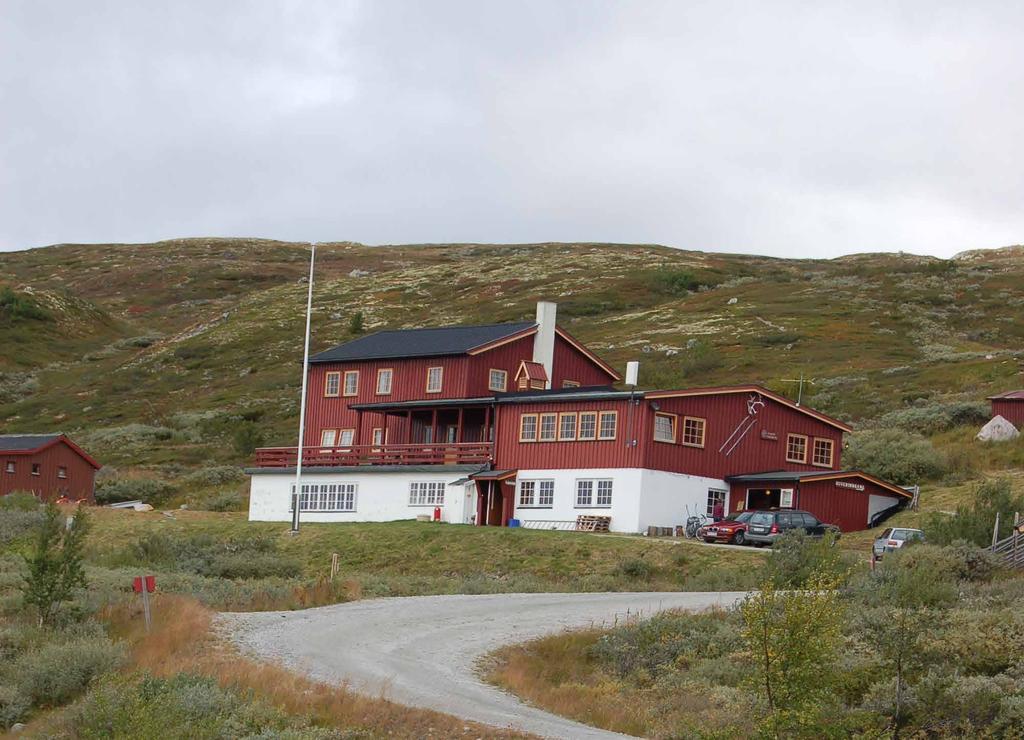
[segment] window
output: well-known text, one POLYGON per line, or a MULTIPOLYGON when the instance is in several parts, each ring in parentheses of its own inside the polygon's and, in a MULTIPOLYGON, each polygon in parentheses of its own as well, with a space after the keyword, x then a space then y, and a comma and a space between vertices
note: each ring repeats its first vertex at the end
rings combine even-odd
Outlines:
POLYGON ((780 489, 780 508, 793 508, 794 489, 780 489))
MULTIPOLYGON (((356 512, 356 501, 357 483, 324 483, 322 484, 302 484, 299 504, 300 511, 315 512, 356 512)), ((291 490, 293 497, 295 492, 294 482, 291 486, 291 490)), ((294 510, 290 505, 289 511, 294 510)))
POLYGON ((612 502, 612 495, 613 481, 609 478, 599 480, 578 480, 576 488, 576 508, 593 507, 610 507, 612 502))
POLYGON ((322 429, 321 446, 326 447, 332 447, 335 445, 337 438, 337 431, 333 429, 322 429))
POLYGON ((520 482, 520 507, 541 508, 551 508, 553 504, 554 480, 525 480, 520 482))
POLYGON ((581 412, 579 419, 579 440, 592 440, 596 439, 597 433, 597 412, 581 412))
POLYGON ((573 380, 564 380, 562 384, 562 388, 576 388, 580 387, 580 382, 573 380))
POLYGON ((393 369, 389 368, 382 368, 377 371, 376 395, 389 395, 392 391, 393 369))
POLYGON ((339 446, 344 447, 348 447, 353 444, 354 436, 354 429, 341 429, 339 436, 339 446))
POLYGON ((372 443, 378 450, 385 442, 385 428, 373 428, 372 433, 372 443))
POLYGON ((599 439, 604 440, 613 440, 616 438, 617 426, 617 412, 613 411, 608 411, 604 412, 600 412, 599 419, 599 439))
POLYGON ((41 475, 41 465, 37 463, 33 463, 31 466, 31 475, 36 476, 41 475))
POLYGON ((577 433, 577 414, 573 412, 559 414, 559 423, 558 440, 572 440, 576 439, 577 433))
POLYGON ((814 438, 812 464, 817 466, 826 467, 831 467, 833 462, 833 441, 829 439, 814 438))
POLYGON ((654 421, 654 441, 673 443, 676 441, 676 416, 672 414, 660 413, 656 413, 654 421))
POLYGON ((788 434, 787 439, 786 461, 791 462, 802 463, 806 464, 807 460, 807 445, 808 439, 806 436, 797 434, 788 434))
POLYGON ((521 416, 519 442, 532 442, 537 440, 537 414, 524 414, 521 416))
POLYGON ((684 417, 683 428, 683 435, 682 444, 687 446, 700 447, 704 447, 706 419, 693 417, 684 417))
POLYGON ((359 376, 359 371, 346 371, 344 374, 344 387, 343 396, 355 396, 358 394, 359 376))
POLYGON ((489 383, 488 388, 492 391, 505 392, 507 389, 508 371, 497 369, 490 369, 489 374, 489 383))
POLYGON ((427 369, 426 393, 440 393, 442 390, 443 374, 443 367, 431 367, 427 369))
POLYGON ((557 425, 557 415, 553 413, 539 414, 539 432, 538 439, 541 441, 552 441, 556 439, 557 425))
POLYGON ((16 465, 14 461, 6 461, 6 473, 12 474, 16 472, 16 465))
POLYGON ((442 481, 418 481, 410 483, 410 489, 409 506, 432 506, 444 504, 445 483, 442 481))
POLYGON ((325 396, 330 397, 336 397, 339 395, 340 383, 340 372, 326 372, 325 387, 325 396))
POLYGON ((727 491, 719 489, 709 489, 707 494, 706 515, 710 517, 719 516, 724 516, 726 512, 726 503, 727 491))
POLYGON ((57 477, 60 479, 67 479, 68 475, 67 474, 67 466, 58 466, 57 477))

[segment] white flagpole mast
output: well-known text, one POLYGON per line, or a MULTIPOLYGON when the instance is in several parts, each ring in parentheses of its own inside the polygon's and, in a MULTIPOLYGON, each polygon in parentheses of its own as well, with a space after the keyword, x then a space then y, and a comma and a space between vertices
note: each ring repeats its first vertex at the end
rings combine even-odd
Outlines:
POLYGON ((306 402, 311 316, 316 243, 311 243, 311 249, 308 285, 302 373, 300 415, 296 467, 295 490, 293 497, 293 503, 292 534, 298 534, 300 521, 301 481, 306 402))

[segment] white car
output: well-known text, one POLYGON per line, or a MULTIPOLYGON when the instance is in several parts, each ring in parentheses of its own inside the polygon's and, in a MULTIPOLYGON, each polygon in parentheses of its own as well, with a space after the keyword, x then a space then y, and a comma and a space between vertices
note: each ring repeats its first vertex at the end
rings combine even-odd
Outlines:
POLYGON ((925 538, 923 530, 910 528, 888 528, 874 541, 872 549, 872 556, 875 561, 880 560, 884 554, 902 548, 905 544, 915 541, 923 542, 925 538))

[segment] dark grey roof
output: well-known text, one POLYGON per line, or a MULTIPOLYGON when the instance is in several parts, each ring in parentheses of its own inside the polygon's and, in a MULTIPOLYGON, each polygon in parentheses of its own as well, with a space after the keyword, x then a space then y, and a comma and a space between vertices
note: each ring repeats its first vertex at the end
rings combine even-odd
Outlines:
POLYGON ((536 326, 534 321, 476 326, 459 326, 382 331, 353 340, 317 354, 310 358, 310 363, 319 363, 376 359, 438 356, 463 354, 475 348, 513 335, 536 326))
POLYGON ((54 434, 22 434, 0 435, 0 451, 18 451, 35 450, 61 436, 61 434, 58 433, 54 434))

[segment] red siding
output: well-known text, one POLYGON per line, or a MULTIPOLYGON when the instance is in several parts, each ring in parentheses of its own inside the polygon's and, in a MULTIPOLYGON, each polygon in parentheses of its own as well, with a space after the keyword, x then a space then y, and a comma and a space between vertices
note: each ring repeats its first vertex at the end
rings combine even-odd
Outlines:
POLYGON ((505 344, 488 351, 467 358, 468 376, 466 391, 466 397, 478 397, 491 396, 494 392, 489 389, 489 377, 491 369, 504 370, 508 372, 506 391, 514 391, 514 377, 521 361, 532 359, 534 339, 532 335, 505 344))
POLYGON ((95 468, 64 442, 59 442, 34 454, 13 454, 0 451, 0 495, 16 491, 30 491, 39 496, 50 499, 66 495, 74 499, 93 500, 95 468), (58 469, 61 465, 67 467, 67 479, 58 478, 58 469), (7 473, 8 461, 15 462, 15 474, 7 473), (40 475, 36 476, 31 473, 33 464, 40 464, 40 475))
POLYGON ((565 380, 576 381, 582 386, 604 386, 611 385, 615 380, 599 366, 560 336, 556 335, 555 342, 553 369, 552 388, 562 388, 565 380))
POLYGON ((1024 399, 993 399, 991 402, 992 416, 1000 415, 1013 424, 1020 430, 1024 423, 1024 399))
POLYGON ((630 417, 628 400, 612 400, 607 401, 513 404, 499 404, 495 435, 496 443, 495 467, 499 469, 557 469, 641 467, 640 449, 627 445, 639 428, 639 406, 634 406, 634 414, 630 417), (519 442, 520 418, 524 414, 559 413, 572 411, 614 411, 618 412, 616 440, 519 442), (630 434, 631 423, 635 433, 630 434))
POLYGON ((656 400, 662 412, 677 414, 677 442, 673 444, 653 441, 653 411, 647 401, 642 406, 647 417, 645 431, 640 438, 640 445, 644 452, 645 467, 717 478, 740 474, 774 470, 787 470, 815 472, 841 468, 842 431, 765 396, 765 405, 756 416, 755 424, 730 454, 719 451, 742 422, 748 418, 747 405, 750 393, 723 394, 670 398, 660 398, 656 400), (810 462, 814 437, 829 439, 833 441, 833 460, 830 468, 786 461, 787 436, 791 433, 808 436, 808 460, 810 462), (681 445, 684 415, 706 419, 704 448, 681 445))

